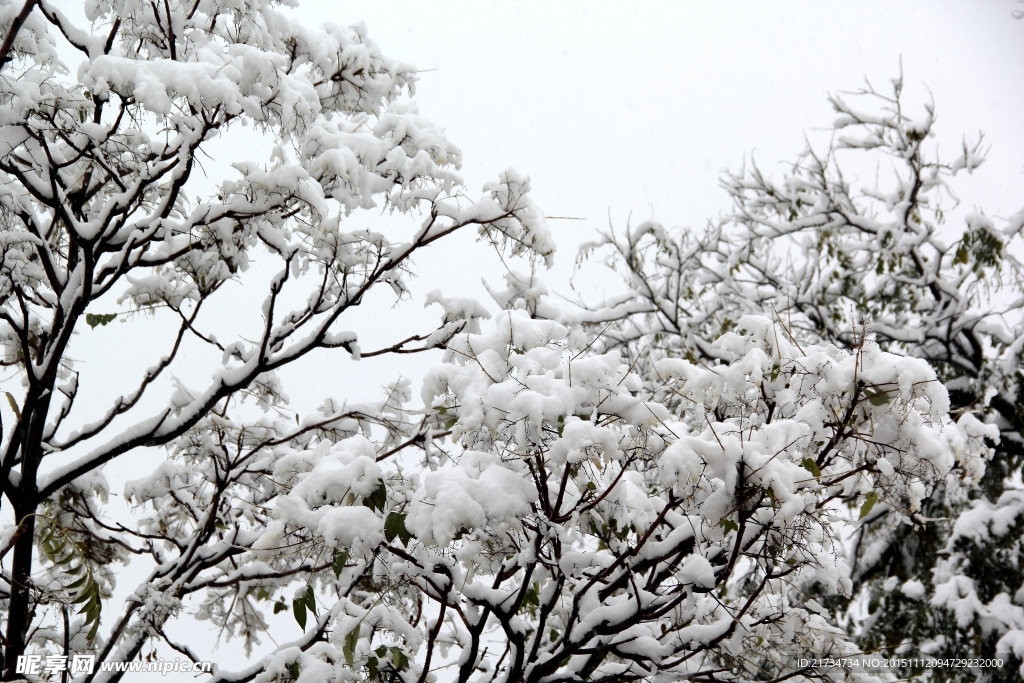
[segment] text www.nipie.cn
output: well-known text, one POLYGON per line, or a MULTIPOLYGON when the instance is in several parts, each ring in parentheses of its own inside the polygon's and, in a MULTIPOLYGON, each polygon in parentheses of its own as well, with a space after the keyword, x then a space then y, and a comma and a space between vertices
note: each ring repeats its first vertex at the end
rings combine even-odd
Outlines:
MULTIPOLYGON (((69 658, 62 655, 22 655, 17 658, 16 673, 29 675, 54 674, 66 671, 72 674, 92 674, 95 668, 95 655, 87 654, 80 655, 76 654, 69 658)), ((162 675, 181 672, 200 673, 208 673, 212 671, 212 663, 207 661, 196 662, 180 659, 168 660, 113 662, 102 662, 99 667, 101 671, 141 673, 158 673, 162 675)))

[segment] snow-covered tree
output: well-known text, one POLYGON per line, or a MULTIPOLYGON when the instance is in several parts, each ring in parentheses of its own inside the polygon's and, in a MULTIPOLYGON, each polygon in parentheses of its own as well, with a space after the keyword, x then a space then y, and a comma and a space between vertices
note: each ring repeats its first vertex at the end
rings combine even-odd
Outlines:
MULTIPOLYGON (((623 256, 634 292, 582 317, 554 306, 537 282, 509 273, 507 290, 492 289, 497 314, 468 299, 428 296, 445 311, 438 328, 366 351, 348 322, 376 288, 404 294, 412 256, 464 227, 510 252, 549 261, 555 248, 523 175, 507 170, 473 202, 459 186, 459 150, 409 103, 416 72, 384 56, 361 27, 304 29, 266 0, 92 0, 80 27, 50 0, 1 1, 0 330, 12 422, 2 429, 0 557, 4 679, 15 679, 18 655, 94 654, 99 663, 134 659, 156 645, 199 661, 209 650, 208 625, 245 643, 248 662, 219 662, 213 681, 396 682, 771 680, 885 677, 871 672, 821 672, 799 658, 851 654, 878 629, 852 632, 833 617, 852 597, 892 590, 882 569, 897 529, 929 523, 936 505, 970 509, 950 532, 945 569, 926 585, 901 584, 902 595, 946 595, 969 579, 970 550, 1015 533, 1013 496, 967 503, 961 491, 992 475, 990 444, 1012 442, 1016 427, 992 417, 1016 394, 1020 331, 999 328, 985 288, 1016 272, 1002 248, 1012 234, 977 215, 955 247, 945 247, 926 217, 947 173, 978 163, 976 149, 949 167, 926 161, 921 148, 932 121, 908 122, 899 110, 868 118, 845 108, 842 124, 873 134, 839 146, 888 150, 910 165, 912 184, 855 198, 826 158, 807 156, 779 187, 755 171, 730 180, 738 217, 692 244, 649 223, 607 242, 623 256), (356 358, 446 348, 444 362, 427 374, 416 402, 410 381, 396 380, 378 402, 324 404, 308 417, 289 413, 281 370, 324 348, 356 358), (175 322, 161 357, 109 406, 97 405, 75 355, 83 336, 139 312, 175 322), (212 185, 198 177, 203 152, 244 124, 275 143, 265 166, 241 162, 212 185), (157 465, 123 489, 133 517, 111 516, 104 466, 147 456, 157 465), (149 573, 121 605, 111 599, 120 567, 131 559, 149 573), (372 208, 418 217, 413 227, 371 230, 358 218, 372 208), (177 377, 201 358, 216 367, 206 384, 191 386, 177 377), (251 326, 224 330, 218 315, 254 303, 251 326), (846 553, 843 530, 860 522, 859 550, 846 553), (779 245, 787 240, 811 251, 781 263, 779 245), (296 638, 272 630, 285 617, 296 638)), ((985 619, 1010 601, 977 595, 969 608, 948 602, 936 607, 985 619)), ((74 681, 116 681, 122 674, 98 670, 74 681)))
POLYGON ((295 421, 271 419, 246 405, 274 406, 286 401, 276 372, 317 349, 342 349, 355 358, 443 346, 468 320, 451 308, 438 328, 376 350, 362 350, 346 321, 373 289, 383 285, 401 295, 412 255, 456 231, 473 225, 486 240, 546 259, 553 250, 542 215, 530 204, 528 178, 506 171, 476 202, 465 199, 459 184, 460 151, 403 96, 414 88, 415 70, 384 56, 362 26, 307 29, 280 12, 271 0, 100 0, 85 2, 82 26, 51 0, 0 1, 0 328, 7 399, 16 419, 4 425, 0 477, 5 525, 0 536, 0 607, 6 680, 27 648, 58 654, 93 651, 101 661, 133 659, 148 640, 162 638, 185 654, 193 650, 166 637, 163 625, 180 613, 182 600, 199 592, 210 596, 204 616, 244 630, 259 620, 250 605, 257 595, 293 578, 308 580, 331 567, 332 557, 302 553, 272 562, 252 562, 249 547, 263 534, 280 448, 303 452, 312 442, 366 428, 381 453, 423 440, 423 432, 396 408, 406 389, 399 384, 377 405, 326 404, 321 414, 295 421), (78 381, 75 335, 123 316, 148 311, 177 321, 168 338, 146 340, 164 354, 109 406, 81 403, 91 389, 78 381), (104 465, 162 445, 172 454, 150 479, 127 487, 131 501, 151 511, 129 527, 105 514, 104 465), (267 166, 238 162, 228 176, 208 182, 199 178, 204 150, 232 129, 248 125, 277 144, 267 166), (137 555, 151 560, 154 569, 123 607, 109 602, 117 565, 137 555), (374 208, 414 215, 410 229, 392 235, 368 229, 357 212, 374 208), (168 377, 209 356, 220 367, 204 386, 169 385, 168 377), (251 328, 216 333, 216 314, 254 300, 251 328))
MULTIPOLYGON (((274 521, 252 549, 255 561, 283 562, 279 550, 332 559, 293 598, 300 619, 318 618, 307 637, 244 672, 265 681, 317 671, 315 680, 344 680, 359 670, 370 680, 427 680, 433 667, 454 665, 453 679, 468 681, 770 680, 816 675, 799 664, 799 656, 835 656, 856 651, 846 633, 827 622, 822 605, 790 591, 791 586, 823 587, 845 596, 853 588, 836 544, 838 527, 886 500, 895 514, 914 517, 934 487, 982 472, 983 437, 995 433, 969 415, 954 424, 948 416, 948 397, 926 362, 888 354, 867 340, 847 352, 834 345, 801 347, 779 324, 764 316, 747 316, 711 346, 727 361, 714 367, 666 356, 655 363, 661 386, 655 397, 617 352, 590 354, 592 341, 572 325, 534 317, 546 305, 540 292, 511 277, 512 286, 494 297, 507 306, 490 331, 456 335, 448 344, 448 362, 428 373, 421 393, 431 431, 420 464, 378 453, 363 436, 318 439, 301 449, 289 444, 262 456, 272 470, 274 521), (313 610, 325 593, 330 609, 313 610)), ((211 598, 210 613, 242 630, 256 631, 259 618, 222 591, 211 598)), ((276 584, 266 580, 257 590, 271 600, 276 584)), ((158 474, 143 489, 164 487, 158 474)))
MULTIPOLYGON (((831 139, 819 149, 811 145, 776 179, 752 164, 722 181, 734 202, 733 214, 704 231, 668 230, 650 221, 618 234, 610 231, 582 251, 582 260, 598 254, 625 277, 624 294, 587 307, 586 321, 602 331, 599 350, 621 349, 655 390, 660 384, 659 359, 679 354, 712 365, 724 357, 709 340, 735 327, 743 315, 766 312, 801 344, 831 344, 850 349, 868 338, 890 353, 927 362, 947 391, 953 415, 977 415, 991 450, 983 472, 963 470, 960 483, 935 487, 914 515, 902 514, 899 502, 879 490, 879 503, 858 525, 847 552, 853 595, 823 602, 863 648, 872 651, 929 653, 946 658, 1016 654, 1017 665, 982 675, 1015 681, 1024 651, 1024 589, 1019 569, 1024 520, 1019 480, 1024 454, 1024 377, 1021 370, 1024 345, 1024 303, 1020 257, 1024 210, 1000 222, 975 209, 959 227, 946 222, 947 213, 960 202, 949 184, 958 173, 973 171, 985 159, 981 141, 967 142, 944 162, 932 142, 935 115, 930 104, 915 118, 904 110, 902 77, 886 94, 871 88, 831 100, 837 115, 831 139), (875 179, 874 184, 856 183, 853 178, 875 179)), ((958 679, 963 670, 902 671, 958 679)), ((865 389, 871 402, 888 402, 890 394, 865 389)))

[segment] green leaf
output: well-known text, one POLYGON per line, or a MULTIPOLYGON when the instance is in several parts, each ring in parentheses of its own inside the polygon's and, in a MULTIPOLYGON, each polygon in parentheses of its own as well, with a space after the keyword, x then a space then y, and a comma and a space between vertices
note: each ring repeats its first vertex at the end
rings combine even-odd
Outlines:
MULTIPOLYGON (((86 589, 72 600, 71 604, 76 604, 85 603, 90 600, 91 600, 92 596, 90 592, 86 589)), ((85 607, 81 608, 85 610, 85 607)), ((78 612, 81 613, 81 610, 78 612)))
POLYGON ((878 500, 878 494, 872 490, 866 495, 865 500, 861 507, 860 512, 859 519, 864 519, 871 511, 877 502, 878 500))
POLYGON ((403 651, 397 647, 391 647, 391 659, 396 669, 401 672, 408 668, 409 660, 403 651))
POLYGON ((402 514, 395 512, 390 512, 385 520, 384 530, 386 539, 390 542, 397 537, 400 539, 403 545, 407 545, 412 537, 406 528, 405 524, 406 514, 402 514))
POLYGON ((807 470, 816 478, 820 478, 821 474, 820 469, 816 463, 812 458, 807 457, 801 461, 801 465, 807 470))
POLYGON ((969 259, 969 254, 968 250, 964 244, 961 244, 958 248, 956 252, 953 264, 967 263, 969 259))
POLYGON ((54 563, 55 559, 55 552, 52 546, 49 541, 45 541, 40 544, 40 548, 43 552, 47 559, 54 563))
POLYGON ((292 603, 293 614, 296 621, 302 630, 305 631, 306 621, 307 616, 306 609, 305 596, 299 598, 295 598, 292 603))
POLYGON ((86 323, 93 329, 98 325, 104 326, 115 320, 118 314, 114 313, 110 314, 98 314, 86 313, 86 323))
POLYGON ((535 582, 526 592, 523 599, 523 606, 528 607, 535 607, 539 606, 539 583, 535 582))
POLYGON ((371 680, 377 678, 377 669, 378 661, 377 657, 370 656, 367 661, 367 665, 369 676, 371 680))
POLYGON ((306 607, 313 613, 315 617, 319 617, 316 606, 315 594, 311 586, 307 585, 306 590, 303 597, 306 607))
POLYGON ((99 620, 100 610, 100 606, 98 602, 90 601, 81 608, 78 613, 80 614, 85 613, 87 618, 86 623, 90 623, 99 620))
POLYGON ((384 482, 380 480, 378 487, 368 496, 364 497, 363 501, 363 505, 373 510, 378 510, 383 512, 385 508, 387 500, 387 494, 384 482))
POLYGON ((871 404, 877 407, 880 407, 888 404, 892 398, 892 393, 878 390, 865 389, 864 393, 868 398, 871 404))
POLYGON ((257 600, 269 600, 271 596, 270 592, 264 587, 259 587, 257 593, 257 600))
POLYGON ((300 668, 298 662, 293 662, 287 666, 288 671, 293 679, 298 679, 300 674, 300 668))
POLYGON ((732 531, 738 531, 738 525, 732 520, 727 518, 722 520, 718 525, 724 528, 725 534, 728 534, 732 531))
POLYGON ((457 422, 459 420, 458 419, 454 417, 449 419, 445 422, 445 429, 447 430, 451 430, 457 422))
POLYGON ((90 577, 86 574, 64 588, 69 590, 76 589, 80 587, 86 583, 90 577))
POLYGON ((13 395, 9 392, 5 392, 7 398, 10 406, 15 414, 16 417, 20 422, 21 418, 21 412, 15 399, 13 395))
POLYGON ((346 635, 343 648, 343 654, 350 667, 354 665, 355 652, 358 642, 360 629, 360 625, 358 623, 353 630, 346 635))
POLYGON ((91 642, 95 637, 99 623, 102 606, 99 586, 87 569, 83 576, 68 587, 70 589, 81 587, 81 592, 70 603, 80 605, 77 614, 85 615, 85 625, 91 625, 87 637, 91 642))
POLYGON ((273 609, 273 613, 276 614, 287 610, 287 606, 282 599, 274 603, 273 609))
POLYGON ((340 578, 340 575, 344 569, 349 557, 348 551, 336 551, 332 560, 332 569, 336 576, 336 578, 340 578))

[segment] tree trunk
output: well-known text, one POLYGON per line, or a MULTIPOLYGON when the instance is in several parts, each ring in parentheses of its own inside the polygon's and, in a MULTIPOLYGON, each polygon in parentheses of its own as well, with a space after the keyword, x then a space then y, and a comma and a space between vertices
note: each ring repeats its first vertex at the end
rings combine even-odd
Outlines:
POLYGON ((28 634, 35 612, 31 579, 34 560, 36 514, 39 503, 37 484, 37 477, 42 455, 41 443, 50 401, 53 373, 48 373, 41 382, 27 392, 19 426, 24 429, 20 450, 22 455, 21 472, 17 496, 13 501, 14 518, 20 521, 21 530, 13 549, 11 586, 3 668, 3 681, 23 678, 15 673, 18 656, 24 654, 28 634))
POLYGON ((6 644, 3 663, 3 680, 13 680, 22 676, 15 674, 17 657, 24 653, 30 623, 34 613, 29 586, 34 557, 34 534, 35 520, 34 509, 24 509, 19 506, 15 508, 16 518, 21 519, 22 528, 13 550, 11 593, 7 618, 6 644))

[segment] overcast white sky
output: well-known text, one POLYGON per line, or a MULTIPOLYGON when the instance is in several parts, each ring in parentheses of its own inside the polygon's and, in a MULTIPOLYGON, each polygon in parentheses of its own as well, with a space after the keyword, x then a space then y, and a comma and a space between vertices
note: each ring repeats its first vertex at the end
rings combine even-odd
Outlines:
MULTIPOLYGON (((549 278, 554 288, 564 292, 577 245, 611 220, 620 228, 631 211, 635 219, 655 218, 667 224, 699 227, 730 207, 717 182, 722 168, 738 168, 752 151, 763 168, 774 169, 801 150, 807 129, 827 127, 833 119, 826 93, 860 87, 866 77, 882 89, 902 65, 911 102, 933 98, 938 113, 937 143, 952 158, 963 136, 984 131, 990 148, 988 164, 955 185, 967 209, 984 208, 989 215, 1008 216, 1024 206, 1024 23, 1011 15, 1024 7, 1011 0, 825 3, 821 2, 561 2, 557 3, 354 1, 306 1, 295 13, 311 24, 364 22, 385 53, 424 69, 416 98, 422 113, 444 127, 463 152, 465 181, 472 193, 509 166, 532 175, 536 200, 547 214, 586 219, 551 222, 561 248, 549 278)), ((448 294, 486 296, 478 284, 482 275, 497 283, 501 274, 499 262, 467 235, 421 259, 414 299, 384 314, 368 306, 355 328, 365 339, 394 340, 396 327, 428 328, 438 313, 422 311, 423 294, 438 287, 448 294)), ((312 408, 326 395, 366 397, 400 372, 415 378, 432 359, 354 363, 337 353, 338 362, 308 364, 286 386, 298 405, 312 408)), ((91 365, 108 377, 95 411, 128 388, 109 368, 145 367, 164 352, 156 320, 83 332, 78 349, 86 369, 92 350, 103 356, 91 365), (142 353, 128 343, 128 327, 134 340, 154 334, 142 353)), ((220 146, 226 157, 206 166, 213 180, 231 162, 245 160, 258 147, 220 146)), ((115 493, 123 486, 125 470, 110 473, 115 493)), ((229 644, 215 658, 233 658, 240 651, 229 644)), ((351 218, 372 225, 379 218, 365 214, 351 218)))

